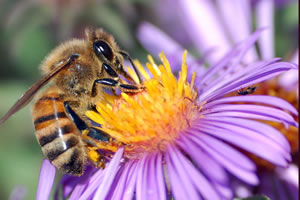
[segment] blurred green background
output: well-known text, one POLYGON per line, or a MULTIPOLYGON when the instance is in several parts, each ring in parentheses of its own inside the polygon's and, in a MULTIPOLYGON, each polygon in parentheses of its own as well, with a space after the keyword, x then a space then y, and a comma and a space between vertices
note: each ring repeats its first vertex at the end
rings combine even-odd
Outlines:
MULTIPOLYGON (((73 37, 82 37, 84 28, 88 26, 102 27, 114 35, 121 48, 126 49, 132 56, 144 62, 147 53, 136 38, 136 28, 142 21, 148 21, 168 32, 168 27, 166 21, 162 22, 157 11, 161 1, 133 0, 88 0, 84 1, 78 0, 27 0, 23 1, 11 0, 0 0, 0 58, 1 62, 0 69, 0 117, 4 114, 13 104, 31 85, 41 77, 38 68, 41 61, 59 43, 73 37)), ((34 199, 41 163, 43 156, 35 137, 29 105, 15 115, 4 124, 0 126, 0 199, 8 199, 14 189, 20 194, 27 190, 26 199, 34 199)), ((277 56, 285 56, 291 46, 296 48, 299 40, 291 35, 296 36, 295 27, 298 27, 298 6, 291 4, 276 10, 276 45, 281 47, 276 49, 277 56)))

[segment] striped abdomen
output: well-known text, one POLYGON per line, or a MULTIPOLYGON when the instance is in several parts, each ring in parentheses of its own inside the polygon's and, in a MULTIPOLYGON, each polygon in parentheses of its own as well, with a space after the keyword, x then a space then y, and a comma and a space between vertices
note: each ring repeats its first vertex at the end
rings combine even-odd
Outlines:
POLYGON ((32 110, 32 115, 36 132, 36 136, 44 154, 51 162, 54 165, 58 168, 69 174, 79 176, 83 174, 86 161, 86 153, 85 148, 80 135, 81 135, 80 131, 76 128, 75 124, 70 120, 65 112, 64 104, 64 100, 60 98, 58 93, 54 92, 49 93, 45 92, 35 103, 32 110))

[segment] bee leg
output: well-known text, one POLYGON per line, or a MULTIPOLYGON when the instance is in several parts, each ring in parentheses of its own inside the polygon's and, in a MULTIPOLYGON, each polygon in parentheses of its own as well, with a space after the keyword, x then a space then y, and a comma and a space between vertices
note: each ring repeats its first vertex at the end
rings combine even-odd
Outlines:
MULTIPOLYGON (((133 67, 134 70, 139 80, 139 83, 136 84, 138 84, 142 83, 142 80, 141 75, 139 71, 134 63, 132 59, 128 53, 124 51, 120 51, 119 53, 123 56, 127 58, 130 62, 133 67)), ((125 78, 129 79, 129 80, 134 82, 130 76, 124 71, 123 74, 125 77, 125 78)))
POLYGON ((108 134, 101 130, 91 127, 88 126, 76 113, 71 107, 70 105, 72 102, 65 101, 64 104, 66 112, 76 126, 85 137, 86 135, 85 142, 91 147, 88 147, 88 156, 90 161, 95 165, 98 167, 103 168, 105 167, 105 161, 103 155, 97 150, 99 149, 96 143, 91 140, 94 139, 99 141, 108 142, 112 139, 111 138, 108 134))
POLYGON ((70 104, 72 104, 72 102, 66 101, 64 103, 65 110, 69 117, 73 122, 76 126, 81 132, 89 129, 88 125, 81 119, 71 107, 70 104))
POLYGON ((103 168, 101 169, 105 168, 105 160, 102 154, 99 152, 97 147, 88 147, 88 156, 89 160, 93 163, 91 164, 95 165, 96 167, 103 168))
POLYGON ((93 127, 89 127, 75 112, 71 107, 70 104, 72 102, 65 101, 64 104, 66 112, 71 119, 79 130, 82 132, 85 132, 87 136, 97 140, 107 142, 110 140, 110 136, 108 134, 101 130, 97 129, 93 127))
POLYGON ((123 92, 127 92, 136 93, 141 91, 144 90, 144 86, 140 85, 139 85, 121 84, 120 82, 109 78, 105 78, 101 79, 98 79, 94 81, 93 87, 92 91, 92 96, 96 94, 93 94, 93 91, 97 91, 96 90, 95 88, 97 84, 99 84, 105 87, 116 88, 121 88, 119 89, 123 92))
POLYGON ((89 132, 87 135, 88 137, 84 140, 91 146, 89 147, 88 148, 88 156, 90 161, 96 166, 101 168, 105 168, 105 159, 103 155, 99 152, 99 148, 95 142, 93 140, 105 142, 109 142, 113 139, 107 133, 99 129, 97 129, 93 127, 92 126, 89 130, 89 132))

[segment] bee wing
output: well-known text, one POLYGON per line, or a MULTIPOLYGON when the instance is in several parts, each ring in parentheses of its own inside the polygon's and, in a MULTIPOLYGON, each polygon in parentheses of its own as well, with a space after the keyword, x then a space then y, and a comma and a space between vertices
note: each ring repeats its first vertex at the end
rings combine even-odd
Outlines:
POLYGON ((0 120, 0 125, 3 123, 15 113, 21 109, 29 103, 37 92, 45 85, 58 73, 62 70, 71 65, 75 59, 76 59, 80 56, 77 54, 72 54, 67 60, 57 67, 52 71, 48 74, 35 83, 31 88, 27 90, 23 96, 13 105, 10 109, 0 120))

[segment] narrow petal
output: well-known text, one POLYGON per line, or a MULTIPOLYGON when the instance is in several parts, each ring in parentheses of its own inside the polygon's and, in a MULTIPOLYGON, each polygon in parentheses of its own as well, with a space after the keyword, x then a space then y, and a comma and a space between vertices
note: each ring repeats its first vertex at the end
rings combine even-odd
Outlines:
MULTIPOLYGON (((181 66, 181 58, 184 51, 184 49, 181 45, 171 38, 165 33, 163 32, 158 28, 151 24, 147 22, 144 22, 139 26, 137 35, 139 40, 148 51, 153 55, 158 55, 163 51, 166 56, 170 62, 170 64, 173 68, 172 67, 172 71, 178 71, 180 66, 181 66)), ((190 63, 195 62, 193 57, 189 55, 187 58, 187 63, 190 63)))
POLYGON ((128 178, 125 185, 126 185, 126 187, 124 193, 123 200, 132 200, 135 191, 137 179, 137 173, 139 170, 139 162, 134 162, 131 170, 128 176, 128 178))
POLYGON ((296 70, 290 70, 281 75, 278 80, 279 85, 284 88, 284 89, 288 91, 292 91, 292 92, 298 88, 299 88, 299 71, 298 69, 296 70))
POLYGON ((295 64, 299 65, 299 49, 297 49, 290 61, 291 62, 295 63, 295 64))
POLYGON ((233 199, 233 192, 231 186, 232 185, 224 185, 220 183, 214 182, 212 182, 215 188, 224 198, 225 199, 233 199))
MULTIPOLYGON (((207 176, 212 180, 219 183, 226 184, 228 181, 228 177, 226 172, 223 167, 222 167, 213 159, 205 152, 194 144, 195 143, 188 142, 190 143, 186 143, 184 139, 179 138, 177 141, 177 144, 190 156, 193 161, 197 163, 198 166, 203 172, 207 176)), ((193 130, 197 132, 199 131, 195 130, 193 130)))
POLYGON ((244 181, 249 184, 255 185, 258 184, 258 179, 256 175, 253 171, 249 171, 239 167, 236 162, 232 162, 232 161, 236 161, 230 156, 232 155, 227 155, 219 151, 218 148, 210 147, 212 146, 208 145, 200 139, 198 137, 192 136, 191 140, 196 144, 210 155, 225 168, 234 175, 240 179, 244 181))
POLYGON ((212 50, 214 52, 207 57, 207 61, 210 63, 214 63, 218 60, 225 55, 225 54, 230 48, 230 44, 224 33, 223 35, 222 26, 218 18, 217 11, 213 6, 212 2, 208 1, 202 1, 192 0, 188 1, 182 0, 178 0, 179 6, 182 10, 181 11, 185 17, 184 24, 188 26, 189 32, 193 41, 194 41, 196 48, 198 48, 200 52, 206 52, 212 50), (200 20, 204 18, 206 20, 200 20))
MULTIPOLYGON (((188 135, 190 139, 199 141, 200 140, 206 144, 210 147, 218 147, 213 150, 219 154, 230 161, 238 167, 245 169, 245 170, 254 171, 256 170, 256 167, 254 163, 248 158, 243 154, 232 147, 223 142, 222 141, 208 135, 209 134, 204 134, 198 135, 200 134, 195 134, 195 132, 190 133, 188 135)), ((199 129, 201 132, 205 132, 199 129)))
POLYGON ((147 155, 145 155, 140 159, 137 174, 136 191, 136 199, 139 200, 146 199, 147 197, 147 183, 146 178, 148 167, 148 160, 149 160, 147 155))
MULTIPOLYGON (((231 129, 235 129, 241 127, 254 131, 251 135, 245 134, 244 135, 248 137, 252 137, 257 139, 261 137, 262 136, 257 136, 255 135, 259 134, 267 138, 262 140, 271 140, 282 147, 283 151, 288 152, 290 152, 290 146, 284 135, 279 131, 271 126, 254 120, 244 119, 238 118, 240 119, 228 117, 221 117, 221 118, 206 116, 205 120, 211 121, 209 122, 213 125, 215 122, 219 122, 223 124, 219 126, 222 127, 229 125, 233 125, 231 129)), ((243 134, 243 132, 241 129, 240 133, 243 134)), ((201 120, 200 124, 204 121, 202 120, 201 120)))
POLYGON ((109 164, 103 178, 102 184, 100 186, 97 190, 95 194, 93 199, 102 200, 102 199, 104 200, 109 191, 109 190, 117 172, 118 172, 120 161, 120 160, 122 157, 124 150, 124 148, 120 148, 115 154, 113 158, 109 164))
MULTIPOLYGON (((255 132, 250 129, 243 128, 240 126, 233 126, 229 124, 225 123, 221 123, 221 122, 217 120, 212 120, 209 124, 202 119, 202 123, 199 127, 199 131, 202 131, 215 137, 219 138, 242 148, 275 164, 282 166, 287 166, 287 161, 285 160, 290 160, 289 152, 284 149, 279 145, 270 140, 262 135, 255 132)), ((257 127, 260 128, 262 127, 257 127)))
POLYGON ((298 180, 299 174, 299 167, 293 164, 292 164, 287 168, 278 168, 277 167, 276 172, 280 177, 281 179, 285 181, 289 184, 293 185, 295 188, 299 188, 299 178, 298 180))
POLYGON ((158 194, 159 196, 159 191, 157 187, 158 186, 157 179, 157 175, 155 169, 155 163, 157 155, 156 154, 152 154, 150 155, 149 156, 148 165, 146 169, 145 170, 145 177, 146 183, 144 187, 146 187, 146 197, 143 199, 159 199, 158 194))
POLYGON ((102 183, 105 172, 106 174, 107 169, 107 168, 103 170, 99 169, 98 170, 90 179, 87 187, 82 194, 79 199, 80 200, 84 200, 90 198, 93 193, 94 195, 94 193, 98 186, 102 183))
MULTIPOLYGON (((250 36, 252 23, 251 22, 251 2, 246 0, 240 1, 242 0, 229 0, 225 3, 221 0, 217 0, 216 2, 221 14, 222 18, 220 21, 224 21, 225 25, 225 28, 228 32, 233 43, 237 43, 245 39, 250 36)), ((248 53, 246 55, 244 60, 247 62, 252 62, 256 60, 257 60, 257 56, 256 51, 254 47, 252 47, 248 53)))
POLYGON ((269 59, 274 57, 274 19, 274 1, 272 0, 265 0, 261 1, 257 1, 256 8, 256 17, 257 27, 261 28, 262 27, 266 27, 267 29, 262 34, 258 41, 260 51, 262 59, 269 59))
POLYGON ((203 115, 204 115, 212 113, 216 113, 229 111, 253 114, 258 115, 269 117, 272 121, 282 122, 284 124, 288 124, 294 126, 298 126, 296 121, 295 121, 293 117, 286 112, 276 108, 263 106, 258 105, 240 104, 224 104, 220 105, 217 105, 208 109, 203 111, 203 115))
POLYGON ((279 62, 268 65, 265 65, 268 67, 260 67, 263 69, 257 69, 252 72, 238 78, 232 76, 221 82, 216 86, 208 91, 204 94, 202 94, 201 99, 203 101, 207 100, 206 101, 210 100, 226 95, 226 94, 251 85, 273 78, 291 69, 295 69, 296 67, 294 64, 285 62, 279 62))
POLYGON ((166 200, 167 197, 166 192, 166 187, 164 175, 163 170, 163 163, 162 156, 160 153, 157 155, 156 164, 154 167, 154 171, 155 170, 154 174, 156 173, 158 192, 159 190, 159 199, 162 200, 166 200))
POLYGON ((261 103, 269 105, 275 106, 284 110, 290 111, 292 113, 296 115, 298 115, 298 112, 293 105, 292 105, 288 102, 280 98, 272 96, 262 95, 253 95, 249 96, 237 96, 227 97, 215 100, 204 105, 205 108, 209 108, 216 105, 225 103, 236 102, 244 102, 261 103))
POLYGON ((221 199, 220 197, 214 188, 208 180, 193 166, 191 162, 178 151, 178 149, 174 148, 173 149, 174 153, 177 155, 178 161, 182 164, 183 168, 181 170, 188 172, 186 175, 189 176, 190 179, 199 192, 200 192, 204 199, 212 199, 216 200, 221 199))
POLYGON ((185 171, 181 170, 183 169, 182 163, 180 163, 177 157, 177 156, 172 149, 169 149, 167 154, 166 157, 166 162, 168 173, 170 179, 170 183, 173 196, 174 195, 175 199, 198 199, 200 198, 188 175, 187 175, 185 171))
MULTIPOLYGON (((250 47, 252 47, 254 43, 263 30, 264 29, 259 29, 255 32, 248 38, 244 41, 238 44, 221 59, 216 65, 211 67, 206 73, 204 73, 200 80, 200 82, 197 82, 199 88, 203 85, 206 85, 206 87, 210 87, 210 85, 215 85, 210 82, 212 81, 208 82, 210 78, 216 76, 217 73, 221 71, 221 72, 225 72, 221 70, 223 69, 227 69, 224 71, 228 73, 231 72, 234 68, 238 67, 244 56, 246 54, 250 47), (232 63, 228 64, 230 63, 228 62, 234 62, 232 63)), ((211 90, 215 90, 216 89, 210 89, 210 90, 206 90, 204 94, 200 94, 205 97, 205 96, 211 93, 211 90)), ((228 81, 226 80, 222 80, 222 82, 218 84, 217 88, 220 87, 221 83, 228 81)), ((223 78, 224 77, 224 73, 222 73, 223 78)), ((213 87, 214 88, 217 86, 213 87)))
POLYGON ((133 167, 137 167, 135 165, 133 166, 133 162, 131 160, 130 162, 125 164, 124 168, 120 174, 120 175, 119 179, 118 179, 115 187, 112 187, 110 192, 107 198, 109 199, 113 199, 117 200, 122 199, 124 191, 125 191, 126 185, 125 185, 131 170, 132 170, 132 166, 133 167))
POLYGON ((88 185, 88 182, 92 175, 95 170, 91 169, 90 169, 86 171, 83 176, 79 177, 76 177, 77 180, 72 181, 75 182, 76 186, 74 188, 74 186, 72 187, 73 189, 72 193, 69 199, 70 200, 75 200, 79 199, 81 195, 84 191, 88 185))
MULTIPOLYGON (((267 66, 276 62, 280 61, 280 59, 278 58, 274 58, 266 61, 260 61, 250 64, 246 67, 244 67, 238 70, 235 70, 234 73, 230 70, 228 69, 232 67, 229 67, 226 71, 225 69, 221 69, 215 72, 214 76, 209 80, 209 83, 208 80, 204 89, 213 92, 225 86, 226 86, 234 81, 241 80, 239 79, 243 78, 254 71, 255 71, 259 68, 267 66), (230 74, 227 73, 230 72, 230 74)), ((230 58, 227 59, 230 60, 230 58)), ((227 65, 223 66, 224 67, 227 65)))
POLYGON ((49 161, 50 160, 46 159, 44 160, 43 160, 39 178, 39 181, 36 195, 36 199, 39 200, 48 200, 51 192, 52 186, 54 182, 55 179, 56 169, 49 161))

